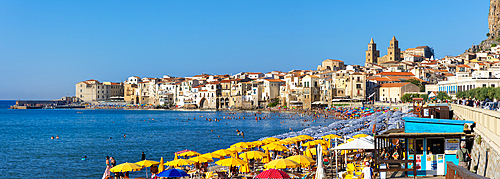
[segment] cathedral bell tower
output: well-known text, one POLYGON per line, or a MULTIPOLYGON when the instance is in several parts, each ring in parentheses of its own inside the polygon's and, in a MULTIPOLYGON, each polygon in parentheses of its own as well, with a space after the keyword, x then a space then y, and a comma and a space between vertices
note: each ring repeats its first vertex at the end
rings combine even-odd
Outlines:
MULTIPOLYGON (((368 50, 366 52, 366 63, 370 63, 377 64, 378 61, 377 60, 379 56, 379 52, 376 47, 376 42, 375 44, 373 38, 371 38, 371 40, 369 44, 368 45, 368 50)), ((396 42, 397 44, 397 41, 396 42)))

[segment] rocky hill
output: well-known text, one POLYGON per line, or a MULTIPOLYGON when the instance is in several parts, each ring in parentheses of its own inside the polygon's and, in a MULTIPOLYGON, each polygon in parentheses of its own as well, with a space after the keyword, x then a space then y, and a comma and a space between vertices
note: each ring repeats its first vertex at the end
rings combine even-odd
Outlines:
POLYGON ((493 46, 500 45, 500 0, 490 0, 490 6, 488 18, 489 31, 486 35, 488 38, 484 40, 478 45, 474 45, 465 52, 475 52, 489 49, 493 46))

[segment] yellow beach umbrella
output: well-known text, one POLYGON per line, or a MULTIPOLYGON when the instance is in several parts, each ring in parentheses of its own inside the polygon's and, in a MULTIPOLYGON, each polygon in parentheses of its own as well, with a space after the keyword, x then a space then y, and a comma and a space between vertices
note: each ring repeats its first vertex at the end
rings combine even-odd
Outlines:
POLYGON ((120 164, 110 169, 111 172, 125 172, 134 171, 138 171, 142 169, 142 167, 134 163, 124 163, 120 164))
POLYGON ((296 143, 294 141, 288 140, 279 140, 281 141, 276 141, 272 143, 275 144, 279 144, 286 145, 296 143))
POLYGON ((215 153, 207 153, 205 154, 199 155, 206 158, 212 158, 212 159, 216 158, 220 158, 223 156, 215 153))
POLYGON ((236 152, 232 150, 223 149, 219 149, 221 150, 218 150, 214 152, 213 153, 213 154, 217 154, 221 156, 227 156, 232 154, 236 152))
POLYGON ((262 148, 266 150, 279 151, 288 151, 288 150, 285 146, 277 144, 269 144, 262 147, 262 148))
POLYGON ((267 138, 261 141, 269 143, 280 140, 280 139, 274 137, 271 137, 267 138))
POLYGON ((155 165, 160 163, 160 162, 149 160, 145 160, 141 161, 134 163, 140 166, 146 167, 150 167, 151 165, 155 165))
POLYGON ((265 157, 261 160, 263 163, 267 163, 271 161, 270 158, 271 158, 270 155, 269 150, 265 150, 266 157, 265 157))
POLYGON ((241 166, 249 163, 247 162, 246 162, 240 159, 234 158, 229 158, 221 160, 220 160, 214 163, 221 166, 230 166, 228 167, 235 166, 241 166))
POLYGON ((293 138, 296 139, 299 141, 304 141, 309 140, 309 139, 302 137, 297 136, 293 138))
POLYGON ((236 143, 232 145, 231 144, 231 148, 236 147, 248 149, 248 148, 252 148, 252 145, 246 142, 239 142, 237 143, 236 143))
POLYGON ((240 156, 240 158, 257 159, 261 159, 268 156, 266 155, 268 154, 263 153, 265 152, 257 151, 251 151, 243 153, 240 156))
POLYGON ((226 149, 229 150, 237 152, 242 152, 247 151, 247 149, 238 147, 231 147, 226 149))
POLYGON ((301 155, 294 155, 296 156, 292 156, 285 159, 291 160, 296 162, 302 166, 306 167, 309 166, 316 164, 315 160, 309 157, 301 155))
POLYGON ((309 140, 314 140, 314 138, 308 135, 300 135, 296 137, 301 137, 306 139, 309 140))
POLYGON ((285 159, 276 159, 278 160, 274 160, 264 165, 265 168, 270 169, 280 169, 291 168, 295 168, 300 166, 301 165, 296 162, 291 160, 285 159))
POLYGON ((192 162, 201 163, 211 162, 215 161, 211 158, 209 158, 201 156, 197 156, 197 157, 190 158, 189 160, 194 161, 192 162))
POLYGON ((165 167, 164 166, 164 160, 162 156, 161 159, 159 163, 158 169, 158 173, 162 172, 163 171, 165 167))
MULTIPOLYGON (((242 173, 246 173, 250 172, 249 164, 247 164, 249 163, 245 164, 241 166, 240 167, 239 171, 242 173)), ((248 159, 246 155, 243 159, 244 159, 244 161, 248 162, 248 159)))
POLYGON ((309 146, 306 150, 305 152, 304 150, 304 155, 311 158, 313 157, 312 152, 311 153, 309 146))
POLYGON ((189 157, 193 156, 197 156, 202 155, 200 153, 193 151, 187 151, 189 152, 185 152, 177 155, 182 156, 189 157))
MULTIPOLYGON (((317 155, 317 151, 316 148, 310 148, 312 149, 308 149, 311 154, 313 155, 317 155)), ((327 155, 328 153, 328 151, 324 150, 322 150, 323 155, 327 155)))
POLYGON ((195 162, 190 160, 184 159, 179 159, 171 161, 170 161, 166 163, 166 165, 174 167, 184 166, 194 164, 195 162))
POLYGON ((361 138, 369 136, 370 135, 364 134, 356 134, 358 135, 354 135, 353 138, 361 138))

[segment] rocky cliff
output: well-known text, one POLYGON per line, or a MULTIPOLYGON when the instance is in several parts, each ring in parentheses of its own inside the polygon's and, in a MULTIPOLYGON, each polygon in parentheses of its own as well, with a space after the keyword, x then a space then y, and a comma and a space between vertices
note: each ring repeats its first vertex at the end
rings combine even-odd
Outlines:
POLYGON ((490 0, 490 6, 488 18, 489 29, 489 33, 487 35, 489 40, 495 40, 495 39, 500 37, 500 0, 490 0))
POLYGON ((478 51, 490 49, 493 44, 493 46, 500 45, 500 0, 490 0, 490 6, 488 18, 489 31, 486 35, 488 38, 483 41, 478 45, 474 45, 465 52, 478 52, 478 51))

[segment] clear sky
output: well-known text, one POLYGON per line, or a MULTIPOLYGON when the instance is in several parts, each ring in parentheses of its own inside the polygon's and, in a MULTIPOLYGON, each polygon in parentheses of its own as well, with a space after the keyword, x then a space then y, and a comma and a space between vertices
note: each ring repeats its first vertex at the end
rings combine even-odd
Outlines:
POLYGON ((89 79, 118 82, 132 75, 143 77, 160 77, 165 74, 176 76, 190 76, 203 73, 214 74, 232 74, 244 71, 255 71, 266 72, 274 70, 288 71, 294 69, 315 69, 325 58, 341 59, 348 64, 364 64, 365 51, 372 36, 382 55, 386 54, 390 39, 395 35, 402 50, 422 45, 432 46, 438 58, 448 55, 459 55, 473 44, 478 44, 485 38, 488 31, 488 20, 489 1, 451 0, 439 0, 405 1, 395 0, 373 1, 350 0, 302 1, 206 1, 24 1, 0 0, 0 99, 53 99, 75 94, 75 83, 89 79))

